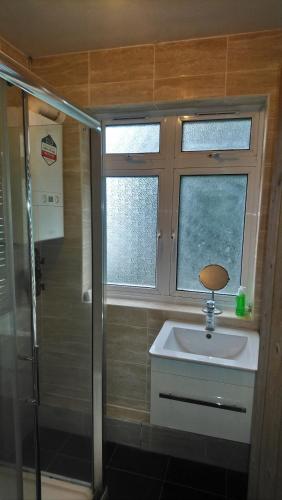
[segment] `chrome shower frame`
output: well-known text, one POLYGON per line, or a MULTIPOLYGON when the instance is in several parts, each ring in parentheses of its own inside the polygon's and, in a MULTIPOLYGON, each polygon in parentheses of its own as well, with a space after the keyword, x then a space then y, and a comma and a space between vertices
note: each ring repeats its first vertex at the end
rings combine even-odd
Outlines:
POLYGON ((34 256, 34 243, 32 231, 32 216, 31 179, 29 167, 28 107, 27 94, 31 95, 45 102, 78 121, 90 129, 91 190, 92 194, 92 253, 95 257, 92 261, 92 282, 93 286, 92 323, 92 430, 93 449, 92 464, 93 488, 93 494, 99 498, 102 496, 104 490, 103 477, 103 232, 102 201, 103 197, 101 193, 102 180, 101 151, 101 127, 100 122, 56 93, 50 86, 24 66, 5 54, 0 49, 0 78, 21 89, 24 94, 24 115, 25 167, 28 230, 29 234, 29 252, 31 295, 32 305, 31 309, 32 319, 32 357, 31 361, 33 365, 33 397, 35 429, 36 481, 36 492, 37 500, 41 500, 40 459, 40 449, 38 431, 39 384, 38 375, 38 343, 36 327, 35 263, 34 256), (93 236, 95 230, 95 239, 93 236))

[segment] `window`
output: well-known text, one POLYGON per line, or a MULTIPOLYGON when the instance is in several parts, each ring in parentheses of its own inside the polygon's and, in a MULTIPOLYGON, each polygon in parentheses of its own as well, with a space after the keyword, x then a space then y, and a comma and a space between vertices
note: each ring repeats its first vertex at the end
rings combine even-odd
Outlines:
POLYGON ((158 206, 158 178, 154 176, 140 177, 125 177, 107 177, 106 182, 106 208, 107 244, 107 283, 111 284, 141 287, 156 287, 156 281, 157 222, 158 206))
POLYGON ((106 146, 105 150, 107 154, 130 154, 153 153, 159 153, 160 124, 149 123, 151 124, 110 125, 106 127, 105 140, 106 146))
POLYGON ((228 285, 220 293, 222 301, 234 303, 233 297, 240 284, 248 286, 248 298, 252 302, 255 277, 255 261, 259 207, 260 166, 261 146, 259 139, 259 112, 220 116, 172 116, 150 119, 110 122, 104 123, 105 143, 104 164, 106 179, 107 279, 107 285, 114 296, 145 298, 155 295, 159 301, 176 302, 201 301, 207 292, 201 285, 198 278, 200 269, 209 264, 220 264, 228 270, 230 277, 228 285))
POLYGON ((199 270, 209 264, 216 263, 228 269, 230 280, 223 293, 236 294, 241 281, 242 258, 247 180, 247 175, 223 175, 181 176, 180 183, 178 233, 177 282, 177 290, 198 291, 205 291, 199 280, 199 270))
POLYGON ((235 119, 223 120, 225 119, 218 120, 184 121, 182 127, 182 151, 198 151, 247 150, 250 148, 251 130, 251 126, 252 120, 249 118, 239 119, 235 119))

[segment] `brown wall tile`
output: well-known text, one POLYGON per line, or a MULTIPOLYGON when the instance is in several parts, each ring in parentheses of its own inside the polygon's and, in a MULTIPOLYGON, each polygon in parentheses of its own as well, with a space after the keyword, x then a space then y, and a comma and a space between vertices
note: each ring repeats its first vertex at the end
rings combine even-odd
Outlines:
POLYGON ((13 59, 23 65, 27 67, 29 66, 29 61, 27 56, 15 47, 2 38, 0 38, 0 50, 13 59))
POLYGON ((79 107, 88 107, 89 103, 89 87, 86 83, 85 85, 81 85, 65 86, 60 87, 59 90, 60 95, 66 99, 71 101, 71 103, 79 107))
POLYGON ((282 57, 282 30, 277 31, 261 32, 242 35, 232 36, 229 38, 228 51, 228 60, 227 71, 236 71, 265 69, 271 67, 276 67, 281 65, 282 57))
POLYGON ((154 45, 145 45, 139 46, 94 51, 90 53, 90 84, 96 83, 117 82, 137 80, 148 80, 153 78, 154 56, 154 45))
POLYGON ((267 95, 271 96, 269 111, 272 115, 277 113, 278 99, 279 89, 280 73, 280 69, 273 69, 265 71, 263 70, 251 71, 247 71, 227 73, 226 90, 226 95, 228 96, 255 95, 267 95))
POLYGON ((118 105, 122 104, 151 102, 153 99, 153 80, 141 80, 137 81, 130 81, 117 83, 97 84, 91 86, 90 91, 90 106, 118 105))
POLYGON ((107 305, 106 313, 107 315, 107 322, 121 325, 142 326, 147 326, 147 313, 146 309, 141 308, 127 307, 111 305, 107 305))
POLYGON ((154 97, 155 101, 172 101, 205 97, 223 97, 225 94, 225 73, 220 73, 218 74, 213 74, 201 76, 171 78, 156 80, 155 85, 154 97))
POLYGON ((52 56, 37 58, 32 61, 32 70, 39 76, 51 85, 58 87, 78 85, 88 85, 88 53, 75 53, 64 55, 52 56))
POLYGON ((204 39, 167 43, 163 43, 156 45, 155 67, 155 75, 156 79, 181 76, 191 76, 204 74, 225 72, 226 66, 227 38, 211 38, 204 39))
POLYGON ((108 324, 106 327, 106 345, 107 347, 106 352, 107 360, 115 360, 132 363, 141 364, 146 364, 147 356, 147 328, 126 325, 108 324))

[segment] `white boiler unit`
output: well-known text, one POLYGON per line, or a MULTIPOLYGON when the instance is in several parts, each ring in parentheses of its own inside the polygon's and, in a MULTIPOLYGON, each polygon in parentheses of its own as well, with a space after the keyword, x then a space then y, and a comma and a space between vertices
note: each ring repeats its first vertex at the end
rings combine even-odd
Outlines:
POLYGON ((32 180, 33 222, 34 241, 42 241, 64 237, 63 198, 63 158, 62 125, 54 122, 33 112, 29 112, 30 132, 30 165, 32 180))

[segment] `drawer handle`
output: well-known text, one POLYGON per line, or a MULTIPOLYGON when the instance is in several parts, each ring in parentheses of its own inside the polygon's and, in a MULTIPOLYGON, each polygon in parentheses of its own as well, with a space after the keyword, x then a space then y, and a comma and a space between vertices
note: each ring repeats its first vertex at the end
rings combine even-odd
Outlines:
POLYGON ((165 399, 177 401, 194 404, 202 406, 206 406, 215 408, 223 410, 225 410, 242 413, 247 413, 247 412, 246 408, 235 405, 231 405, 219 402, 215 402, 207 401, 179 396, 174 395, 170 393, 169 394, 163 393, 159 393, 159 397, 163 399, 165 399))

